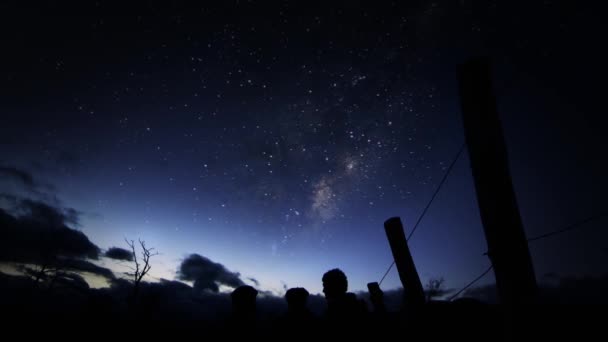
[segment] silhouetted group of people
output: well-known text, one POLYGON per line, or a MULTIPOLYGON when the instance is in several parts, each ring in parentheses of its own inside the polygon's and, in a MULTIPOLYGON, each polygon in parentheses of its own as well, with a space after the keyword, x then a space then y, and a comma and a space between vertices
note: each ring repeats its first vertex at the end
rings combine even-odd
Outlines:
MULTIPOLYGON (((279 321, 280 328, 292 331, 299 331, 305 334, 312 329, 318 328, 322 325, 326 328, 341 328, 351 324, 364 323, 370 314, 364 301, 357 298, 355 294, 348 291, 348 281, 344 272, 337 268, 328 271, 322 276, 323 290, 327 303, 327 311, 324 318, 318 317, 311 312, 308 307, 309 292, 304 288, 298 287, 289 289, 284 296, 288 306, 287 311, 279 321)), ((233 311, 233 322, 246 329, 254 329, 256 324, 256 299, 258 291, 250 286, 244 285, 235 289, 231 295, 233 311)))

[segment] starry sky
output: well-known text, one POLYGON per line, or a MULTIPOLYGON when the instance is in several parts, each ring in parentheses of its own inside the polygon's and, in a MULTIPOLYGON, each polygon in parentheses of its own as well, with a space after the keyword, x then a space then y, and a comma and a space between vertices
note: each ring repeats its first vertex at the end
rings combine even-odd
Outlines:
MULTIPOLYGON (((601 117, 602 93, 592 85, 602 79, 604 54, 598 50, 602 28, 596 8, 570 8, 558 2, 546 1, 523 5, 501 2, 446 1, 342 2, 254 2, 241 0, 194 6, 153 1, 124 4, 93 2, 75 5, 46 4, 31 7, 11 1, 2 4, 2 34, 0 124, 0 165, 26 170, 50 188, 54 199, 81 212, 79 229, 100 247, 125 246, 124 238, 143 239, 160 252, 153 265, 151 277, 173 279, 179 262, 189 253, 199 253, 259 282, 262 289, 279 292, 285 287, 302 286, 319 293, 322 273, 337 266, 346 272, 352 290, 365 290, 367 282, 379 281, 392 260, 382 223, 391 216, 401 216, 408 235, 464 141, 457 83, 457 66, 471 56, 483 55, 492 57, 495 89, 509 153, 514 184, 527 235, 533 237, 608 211, 605 122, 601 117)), ((489 266, 467 154, 462 154, 409 244, 423 282, 432 277, 444 277, 449 288, 461 288, 489 266)), ((546 274, 595 274, 607 271, 606 220, 594 220, 583 229, 529 244, 539 280, 546 274)), ((381 286, 387 289, 401 286, 394 268, 381 286)), ((491 272, 480 284, 494 282, 491 272)))

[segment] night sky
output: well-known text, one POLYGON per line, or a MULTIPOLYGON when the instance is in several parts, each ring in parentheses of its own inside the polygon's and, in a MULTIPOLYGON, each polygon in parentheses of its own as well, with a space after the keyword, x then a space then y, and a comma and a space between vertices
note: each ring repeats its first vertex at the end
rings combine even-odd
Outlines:
MULTIPOLYGON (((178 264, 190 253, 197 253, 259 282, 259 288, 280 293, 284 287, 303 286, 313 293, 320 292, 322 273, 337 266, 347 273, 351 290, 365 290, 367 282, 379 281, 393 259, 382 225, 387 218, 400 215, 408 235, 464 141, 456 68, 470 56, 486 55, 492 59, 495 91, 507 142, 515 190, 528 238, 608 212, 605 124, 605 52, 599 51, 604 37, 597 8, 570 8, 552 0, 523 5, 509 2, 429 1, 314 3, 226 1, 216 7, 183 5, 152 1, 134 4, 25 5, 10 1, 0 5, 2 16, 0 131, 0 166, 5 170, 22 170, 37 180, 37 189, 20 186, 6 176, 0 183, 1 192, 48 201, 79 211, 79 229, 100 247, 125 246, 124 238, 142 239, 162 253, 154 259, 151 279, 174 279, 178 264)), ((445 277, 447 287, 459 289, 489 266, 467 153, 462 155, 409 243, 423 283, 431 277, 445 277)), ((577 230, 529 244, 538 280, 548 273, 590 275, 608 271, 607 219, 597 219, 577 230)), ((381 286, 386 289, 401 286, 394 268, 381 286)), ((494 282, 491 272, 480 284, 494 282)))

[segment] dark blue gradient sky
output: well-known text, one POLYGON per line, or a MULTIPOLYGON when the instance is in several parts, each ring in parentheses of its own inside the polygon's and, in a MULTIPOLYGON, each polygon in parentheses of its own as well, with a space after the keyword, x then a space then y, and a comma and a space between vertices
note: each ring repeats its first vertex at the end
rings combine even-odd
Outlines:
MULTIPOLYGON (((150 274, 172 279, 181 260, 189 253, 198 253, 259 281, 261 288, 280 292, 284 286, 304 286, 313 292, 320 291, 322 273, 336 266, 347 272, 352 290, 364 289, 367 282, 378 281, 392 260, 382 223, 391 216, 401 216, 408 234, 463 142, 455 67, 471 55, 489 55, 494 61, 495 88, 508 144, 515 187, 528 237, 563 227, 606 210, 605 123, 597 114, 602 94, 590 85, 603 71, 596 45, 600 26, 591 9, 571 10, 551 1, 525 7, 496 1, 474 7, 471 1, 384 3, 371 7, 356 1, 337 5, 278 3, 254 4, 240 0, 218 7, 166 5, 155 2, 115 6, 97 2, 76 7, 3 5, 8 48, 3 48, 0 163, 27 171, 54 187, 53 193, 65 205, 83 212, 80 229, 101 247, 124 246, 123 238, 142 238, 161 252, 150 274)), ((489 266, 468 160, 464 153, 409 244, 422 279, 444 276, 448 287, 461 287, 489 266)), ((598 220, 581 230, 531 244, 538 279, 547 273, 592 274, 606 271, 606 221, 598 220)), ((383 283, 384 289, 400 286, 394 269, 383 283)))

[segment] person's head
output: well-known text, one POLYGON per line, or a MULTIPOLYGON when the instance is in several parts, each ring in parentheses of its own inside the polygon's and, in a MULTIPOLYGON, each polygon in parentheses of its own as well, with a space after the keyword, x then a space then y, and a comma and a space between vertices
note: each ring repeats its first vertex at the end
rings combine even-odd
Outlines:
POLYGON ((346 293, 348 288, 348 284, 346 275, 341 270, 336 268, 328 271, 324 274, 322 278, 323 286, 323 291, 326 297, 326 298, 330 299, 338 297, 346 293))
POLYGON ((289 310, 301 310, 306 308, 307 301, 309 293, 306 289, 302 288, 291 288, 286 292, 285 296, 286 302, 287 300, 289 310))
POLYGON ((237 287, 231 294, 231 297, 234 311, 237 313, 254 313, 256 305, 256 298, 258 293, 259 292, 252 287, 247 285, 237 287))

